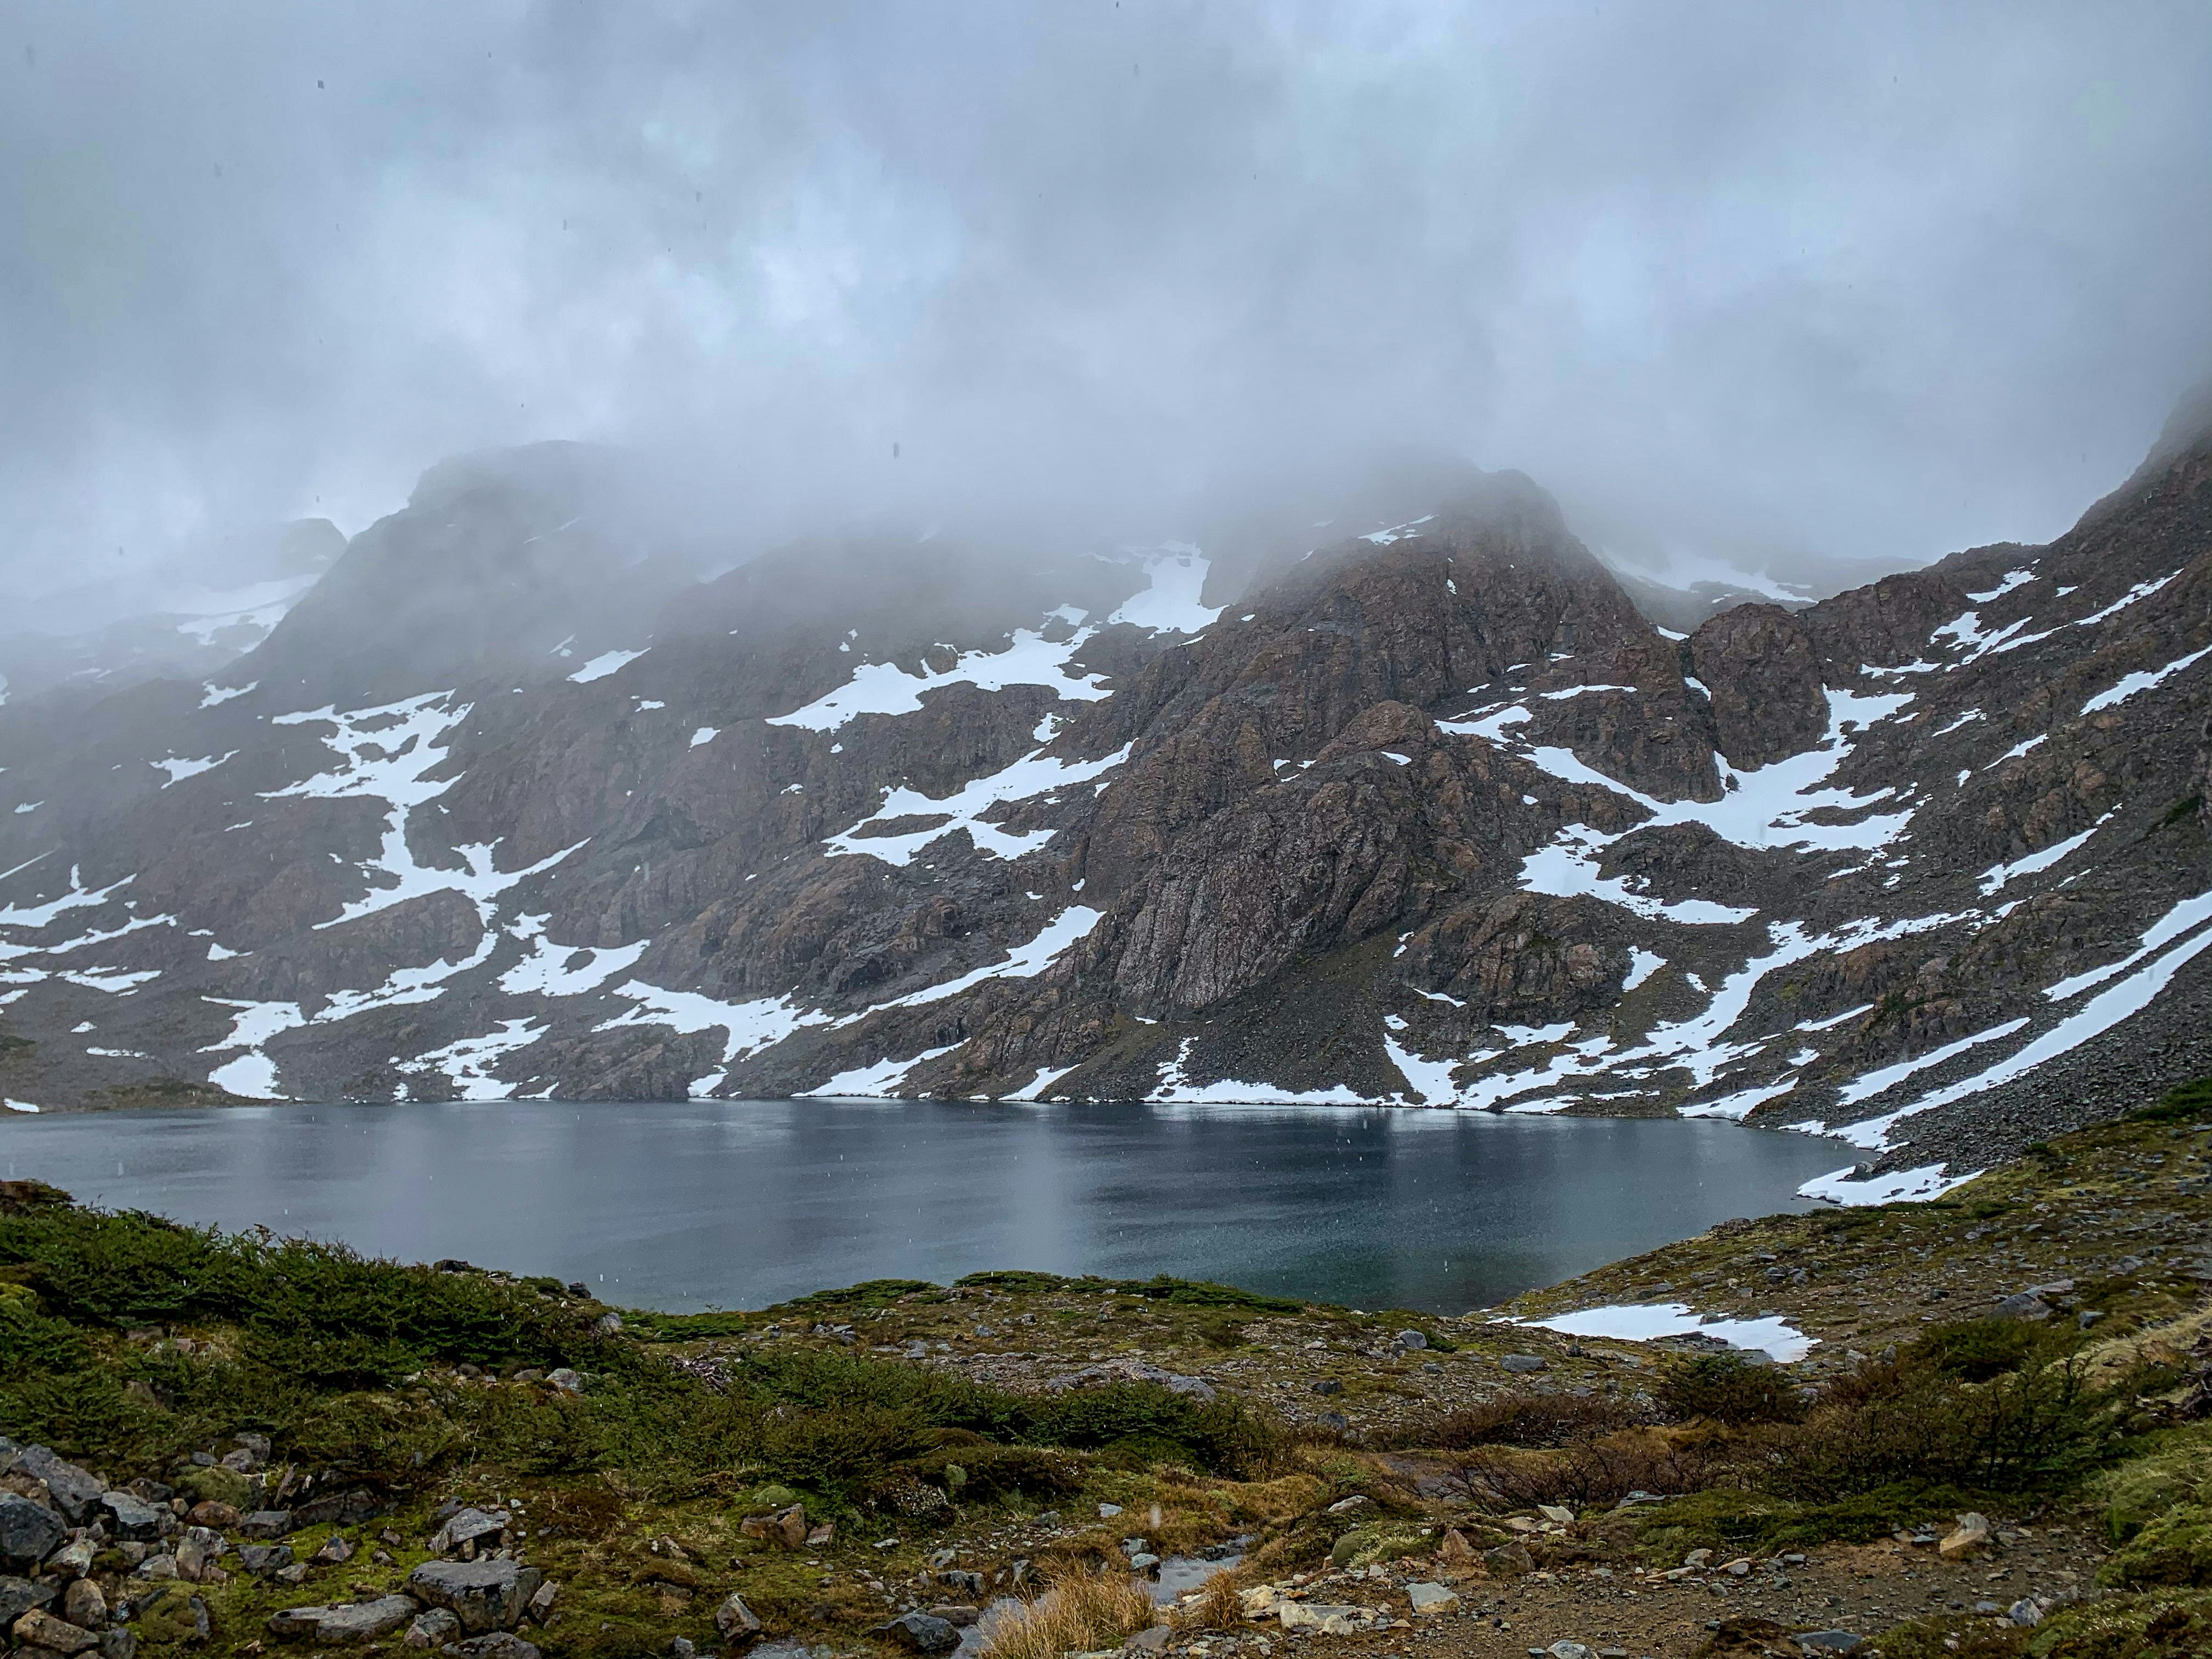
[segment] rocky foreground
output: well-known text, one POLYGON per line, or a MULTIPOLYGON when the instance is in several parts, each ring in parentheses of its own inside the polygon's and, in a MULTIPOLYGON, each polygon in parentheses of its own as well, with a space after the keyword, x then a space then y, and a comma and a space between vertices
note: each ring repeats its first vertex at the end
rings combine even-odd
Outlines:
POLYGON ((979 1653, 1021 1659, 1120 1650, 1262 1659, 1287 1652, 1457 1656, 2021 1655, 2080 1659, 2212 1652, 2211 1087, 2197 1086, 2146 1114, 2057 1139, 1939 1201, 1742 1221, 1496 1308, 1447 1317, 1302 1304, 1214 1285, 985 1273, 950 1287, 882 1280, 757 1312, 674 1316, 608 1308, 574 1286, 448 1263, 412 1269, 263 1237, 228 1238, 80 1208, 30 1182, 0 1193, 0 1601, 15 1650, 28 1655, 377 1650, 477 1655, 979 1653))

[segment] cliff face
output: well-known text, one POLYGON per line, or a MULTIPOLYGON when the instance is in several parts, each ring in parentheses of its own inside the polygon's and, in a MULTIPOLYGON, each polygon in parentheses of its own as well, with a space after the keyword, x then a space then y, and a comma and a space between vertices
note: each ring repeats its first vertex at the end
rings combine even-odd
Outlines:
POLYGON ((1421 516, 1319 547, 1255 556, 1247 592, 1209 593, 1197 549, 1064 560, 890 541, 802 545, 699 586, 637 551, 566 493, 557 469, 439 468, 408 508, 362 534, 264 642, 205 683, 155 682, 102 702, 0 709, 0 1093, 41 1109, 167 1099, 835 1093, 1340 1101, 1855 1121, 1877 1151, 1956 1121, 2033 1126, 2021 1094, 2151 1087, 2196 1064, 2212 919, 2203 804, 2212 647, 2212 441, 2181 440, 2050 547, 1980 549, 1796 611, 1747 604, 1679 636, 1649 623, 1528 480, 1500 474, 1409 506, 1421 516))

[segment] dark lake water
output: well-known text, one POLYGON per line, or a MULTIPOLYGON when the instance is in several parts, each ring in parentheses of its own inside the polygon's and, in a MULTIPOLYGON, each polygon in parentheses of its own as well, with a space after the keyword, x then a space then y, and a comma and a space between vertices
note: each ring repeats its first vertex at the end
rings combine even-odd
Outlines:
POLYGON ((888 1276, 948 1281, 972 1271, 1015 1267, 1137 1279, 1163 1273, 1361 1307, 1460 1312, 1741 1216, 1804 1208, 1794 1188, 1851 1159, 1840 1142, 1717 1122, 1510 1116, 1440 1111, 1215 1106, 1030 1106, 812 1101, 268 1107, 16 1118, 0 1124, 0 1168, 66 1188, 82 1201, 236 1229, 260 1224, 410 1261, 458 1256, 479 1265, 587 1281, 608 1302, 674 1310, 758 1307, 812 1290, 888 1276))

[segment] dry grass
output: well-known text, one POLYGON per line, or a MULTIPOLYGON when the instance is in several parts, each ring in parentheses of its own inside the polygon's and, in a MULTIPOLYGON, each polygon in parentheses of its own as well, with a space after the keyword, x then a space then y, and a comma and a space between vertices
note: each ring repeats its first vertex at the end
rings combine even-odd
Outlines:
POLYGON ((1178 1636, 1201 1632, 1241 1629, 1243 1624, 1239 1579, 1232 1570, 1215 1573, 1206 1581, 1195 1600, 1175 1611, 1171 1622, 1178 1636))
POLYGON ((1123 1638, 1155 1623, 1155 1608, 1145 1587, 1125 1573, 1109 1569, 1100 1572, 1071 1570, 1044 1594, 1000 1623, 982 1650, 986 1659, 1061 1659, 1061 1655, 1118 1646, 1123 1638))

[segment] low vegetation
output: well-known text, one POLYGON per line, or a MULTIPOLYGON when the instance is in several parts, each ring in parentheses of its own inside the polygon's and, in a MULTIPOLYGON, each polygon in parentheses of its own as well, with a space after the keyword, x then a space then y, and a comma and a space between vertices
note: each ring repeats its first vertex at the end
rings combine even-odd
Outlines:
MULTIPOLYGON (((1235 1547, 1243 1559, 1171 1614, 1177 1644, 1246 1627, 1241 1590, 1304 1575, 1457 1573, 1465 1592, 1597 1568, 1654 1581, 1698 1552, 1747 1559, 1850 1547, 1929 1549, 1960 1514, 2081 1538, 2080 1593, 2047 1597, 2027 1622, 1944 1611, 1905 1619, 1880 1638, 1884 1659, 1984 1654, 2051 1659, 2158 1659, 2212 1650, 2212 1316, 2179 1274, 2084 1279, 2096 1317, 1899 1315, 1861 1291, 1855 1318, 1897 1339, 1788 1368, 1699 1346, 1571 1345, 1522 1326, 1316 1307, 1206 1284, 988 1273, 949 1286, 881 1279, 754 1312, 672 1316, 617 1310, 556 1280, 368 1260, 339 1247, 85 1209, 34 1182, 0 1185, 0 1435, 53 1452, 179 1512, 193 1503, 314 1516, 287 1540, 297 1561, 346 1562, 281 1579, 260 1569, 207 1577, 192 1595, 209 1627, 148 1613, 132 1625, 144 1647, 245 1650, 284 1607, 392 1594, 430 1554, 440 1521, 464 1502, 516 1517, 518 1547, 562 1587, 557 1608, 531 1636, 554 1655, 665 1654, 672 1639, 734 1646, 716 1615, 733 1591, 774 1637, 885 1644, 894 1614, 1022 1599, 991 1631, 994 1659, 1048 1659, 1115 1645, 1157 1616, 1127 1558, 1235 1547), (1547 1369, 1504 1373, 1501 1356, 1532 1350, 1547 1369)), ((2172 1152, 2203 1146, 2212 1089, 2198 1085, 2130 1121, 2067 1138, 1951 1204, 1741 1224, 1610 1270, 1665 1286, 1748 1256, 1788 1262, 1790 1238, 1855 1239, 1876 1260, 1936 1234, 1969 1242, 2172 1152)), ((130 1601, 133 1562, 103 1551, 109 1607, 130 1601)))

